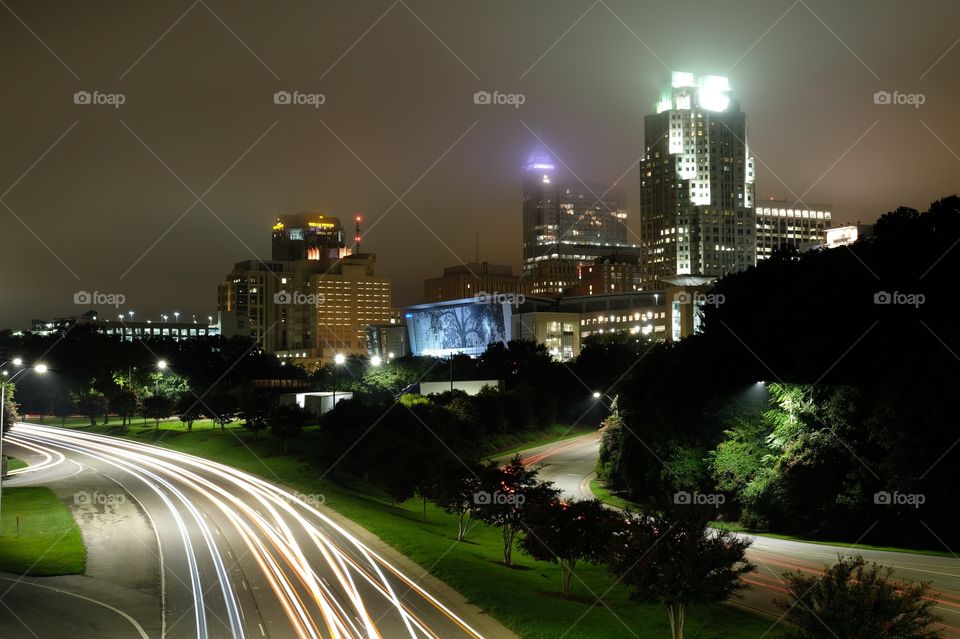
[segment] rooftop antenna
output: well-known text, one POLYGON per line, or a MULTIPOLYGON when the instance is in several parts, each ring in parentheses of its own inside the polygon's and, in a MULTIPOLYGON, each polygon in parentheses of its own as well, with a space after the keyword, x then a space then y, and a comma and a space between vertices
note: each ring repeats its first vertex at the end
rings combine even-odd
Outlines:
POLYGON ((355 218, 356 224, 355 236, 356 252, 359 255, 361 251, 361 226, 362 216, 358 214, 355 218))
POLYGON ((475 263, 478 264, 480 263, 479 240, 479 232, 476 233, 475 248, 475 263))

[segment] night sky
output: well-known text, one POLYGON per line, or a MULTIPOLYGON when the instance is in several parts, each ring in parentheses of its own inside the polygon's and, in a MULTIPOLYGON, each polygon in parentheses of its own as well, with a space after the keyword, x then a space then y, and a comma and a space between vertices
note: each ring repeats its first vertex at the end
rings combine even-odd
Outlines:
POLYGON ((901 204, 921 208, 935 198, 960 191, 960 129, 957 125, 960 67, 960 3, 953 1, 766 0, 701 2, 388 0, 230 3, 219 0, 150 3, 2 0, 0 4, 0 132, 0 247, 5 262, 0 294, 0 327, 27 328, 30 318, 71 315, 88 309, 72 303, 77 290, 122 293, 139 319, 166 313, 203 317, 216 310, 216 286, 237 260, 269 257, 270 228, 275 214, 315 209, 348 220, 359 211, 366 219, 364 250, 377 253, 379 273, 393 277, 395 306, 422 302, 422 280, 473 256, 478 232, 482 259, 520 267, 520 168, 533 148, 546 145, 585 182, 622 183, 635 230, 638 226, 638 161, 643 153, 643 122, 673 69, 730 76, 734 95, 748 115, 749 139, 758 167, 757 195, 834 204, 836 222, 870 221, 901 204), (523 106, 473 104, 475 91, 524 94, 523 106), (276 91, 324 94, 322 106, 273 104, 276 91), (73 104, 76 91, 124 95, 123 106, 73 104), (925 96, 923 106, 873 104, 880 90, 925 96))

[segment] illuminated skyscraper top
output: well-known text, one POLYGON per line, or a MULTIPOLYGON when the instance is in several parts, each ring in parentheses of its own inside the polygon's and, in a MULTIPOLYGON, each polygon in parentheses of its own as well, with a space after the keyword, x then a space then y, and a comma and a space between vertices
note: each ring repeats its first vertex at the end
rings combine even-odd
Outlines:
POLYGON ((545 261, 557 261, 570 264, 574 269, 581 264, 592 264, 596 257, 622 251, 637 253, 637 246, 628 244, 627 215, 621 194, 617 189, 599 185, 585 185, 559 167, 550 155, 542 151, 535 151, 528 159, 523 171, 523 270, 529 276, 535 272, 538 264, 545 261))
POLYGON ((641 164, 641 238, 643 273, 646 288, 663 288, 662 279, 676 275, 718 277, 753 266, 756 262, 755 223, 753 208, 755 169, 747 142, 746 116, 732 97, 728 77, 707 75, 699 78, 688 72, 673 72, 671 82, 656 105, 656 113, 645 116, 645 157, 641 164))
POLYGON ((345 245, 345 234, 339 218, 316 213, 278 215, 272 231, 272 259, 279 261, 316 260, 328 260, 337 259, 349 255, 352 251, 345 245))

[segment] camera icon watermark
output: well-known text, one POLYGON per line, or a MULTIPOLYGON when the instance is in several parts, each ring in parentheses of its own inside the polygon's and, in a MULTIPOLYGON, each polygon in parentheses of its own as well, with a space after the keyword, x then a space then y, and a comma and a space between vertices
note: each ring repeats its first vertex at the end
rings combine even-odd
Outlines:
POLYGON ((926 98, 925 94, 916 93, 912 94, 902 93, 898 91, 890 92, 881 90, 876 92, 873 97, 874 104, 879 105, 913 106, 918 109, 926 102, 926 98))
POLYGON ((705 493, 682 491, 676 491, 673 496, 673 504, 683 506, 692 505, 707 505, 716 507, 724 504, 726 500, 726 496, 719 493, 705 493))
POLYGON ((278 305, 300 305, 321 306, 325 301, 325 295, 321 293, 308 294, 298 291, 289 291, 283 290, 274 294, 274 303, 278 305))
POLYGON ((905 293, 897 291, 890 292, 884 291, 879 291, 874 294, 874 305, 881 305, 914 306, 912 307, 917 308, 925 303, 926 299, 924 294, 920 293, 905 293))
POLYGON ((508 304, 517 307, 525 302, 526 298, 524 294, 516 293, 501 293, 497 292, 491 293, 480 291, 474 297, 474 301, 479 304, 508 304))
POLYGON ((121 93, 102 93, 96 90, 91 92, 82 90, 73 93, 73 102, 77 105, 99 105, 112 106, 118 110, 126 101, 125 95, 121 93))
POLYGON ((121 493, 102 493, 98 491, 91 492, 85 491, 79 491, 73 494, 73 501, 76 506, 117 506, 126 503, 127 499, 125 494, 121 493))
POLYGON ((884 491, 879 491, 874 494, 874 504, 885 506, 911 506, 918 509, 926 502, 926 495, 919 493, 901 493, 897 491, 892 492, 884 491))
POLYGON ((320 93, 304 93, 296 90, 292 91, 281 90, 274 93, 273 98, 274 104, 278 105, 311 106, 317 109, 326 102, 326 98, 324 94, 320 93))
POLYGON ((512 106, 517 109, 526 102, 526 98, 524 94, 520 93, 502 93, 498 91, 488 92, 490 91, 481 90, 474 93, 473 98, 474 104, 479 105, 507 105, 512 106))
POLYGON ((725 303, 725 295, 721 294, 684 291, 680 291, 674 295, 674 302, 680 304, 694 304, 698 306, 712 306, 717 307, 725 303))
POLYGON ((118 293, 104 293, 97 291, 91 292, 83 291, 79 291, 73 294, 73 302, 77 305, 97 305, 104 306, 109 305, 118 308, 125 303, 125 295, 118 293))
POLYGON ((492 493, 485 491, 479 491, 473 494, 473 501, 475 505, 505 505, 518 506, 525 503, 525 495, 518 493, 508 493, 497 491, 492 493))

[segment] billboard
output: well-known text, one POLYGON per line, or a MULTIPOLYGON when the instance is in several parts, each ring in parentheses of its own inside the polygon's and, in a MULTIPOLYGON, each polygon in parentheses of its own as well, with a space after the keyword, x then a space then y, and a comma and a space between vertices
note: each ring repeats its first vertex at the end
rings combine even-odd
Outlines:
POLYGON ((407 310, 405 316, 410 342, 410 349, 413 354, 444 357, 460 353, 475 356, 483 353, 489 344, 510 341, 511 311, 509 302, 483 302, 468 299, 413 307, 407 310))

